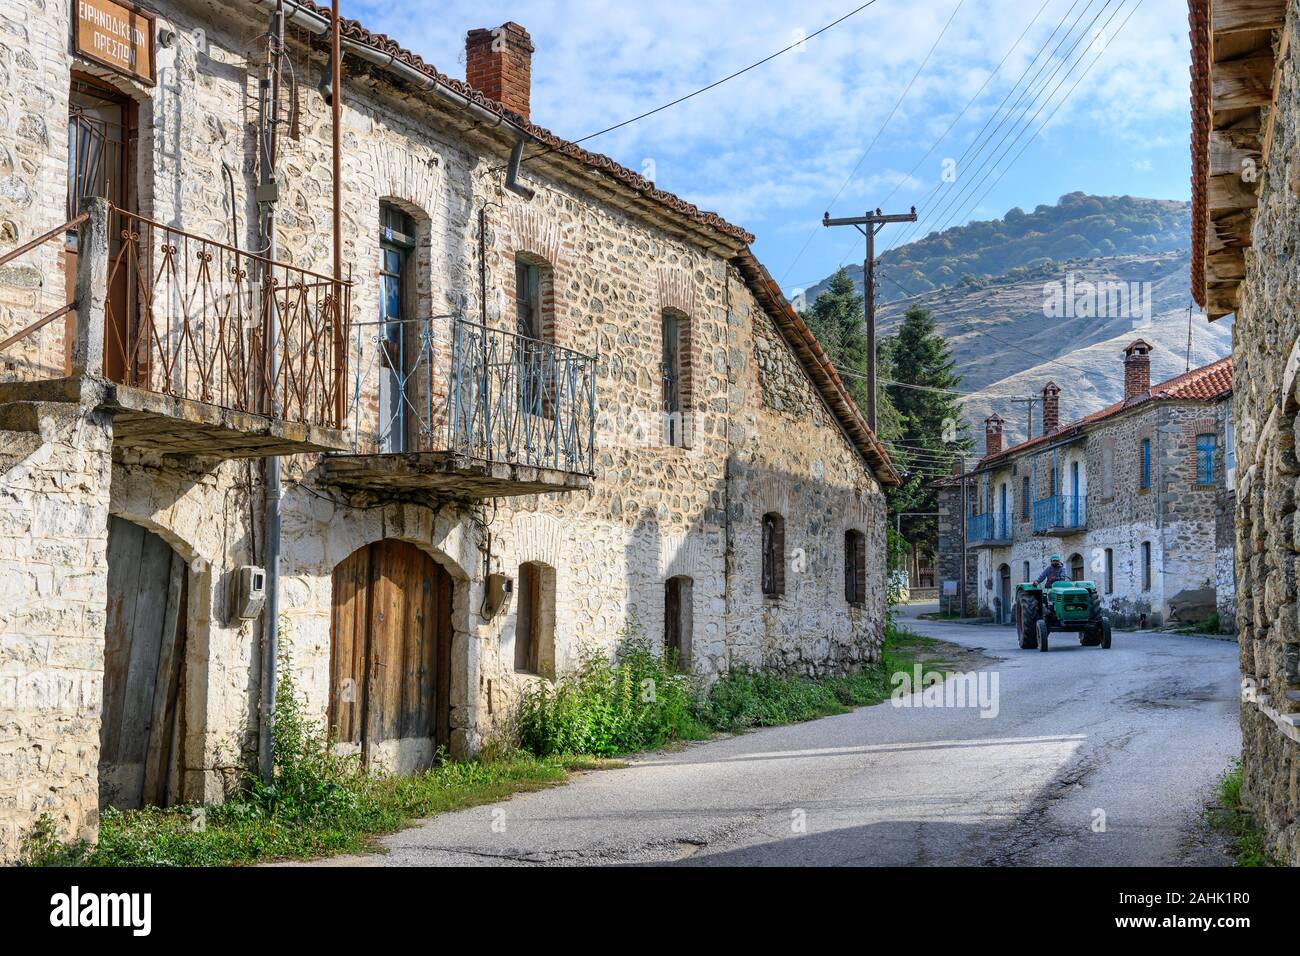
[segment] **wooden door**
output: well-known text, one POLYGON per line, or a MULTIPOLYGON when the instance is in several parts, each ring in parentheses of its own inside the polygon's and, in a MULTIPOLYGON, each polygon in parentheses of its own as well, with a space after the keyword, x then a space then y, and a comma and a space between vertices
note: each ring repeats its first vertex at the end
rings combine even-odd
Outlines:
MULTIPOLYGON (((134 102, 105 83, 89 75, 74 73, 70 84, 68 130, 68 171, 67 220, 85 211, 89 199, 104 198, 119 210, 134 211, 136 193, 133 172, 139 113, 134 102)), ((104 375, 114 381, 129 384, 141 371, 135 367, 144 360, 137 349, 134 292, 135 278, 129 256, 121 256, 123 223, 112 215, 108 227, 109 261, 106 297, 104 375)), ((75 232, 66 237, 67 285, 74 291, 78 254, 75 232)), ((75 334, 75 315, 70 312, 65 325, 65 363, 70 372, 71 336, 75 334)))
POLYGON ((358 747, 366 763, 408 773, 429 766, 438 747, 450 743, 450 666, 452 579, 431 557, 412 544, 385 539, 354 552, 334 569, 332 602, 330 728, 336 743, 358 747))
POLYGON ((187 570, 185 561, 161 537, 123 519, 110 518, 108 546, 108 594, 99 775, 101 806, 124 808, 166 804, 175 798, 179 773, 186 618, 187 570))

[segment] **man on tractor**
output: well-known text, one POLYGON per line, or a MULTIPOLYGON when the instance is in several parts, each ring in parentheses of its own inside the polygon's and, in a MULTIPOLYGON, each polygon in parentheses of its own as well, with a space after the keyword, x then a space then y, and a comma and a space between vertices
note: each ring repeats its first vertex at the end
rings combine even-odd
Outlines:
POLYGON ((1056 581, 1070 581, 1071 577, 1064 567, 1061 556, 1057 553, 1050 556, 1050 563, 1036 579, 1035 583, 1050 588, 1056 581))

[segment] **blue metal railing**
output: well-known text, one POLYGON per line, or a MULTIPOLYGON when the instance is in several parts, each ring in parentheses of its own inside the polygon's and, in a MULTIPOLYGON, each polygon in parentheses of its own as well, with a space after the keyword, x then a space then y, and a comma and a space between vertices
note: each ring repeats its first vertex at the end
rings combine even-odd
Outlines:
POLYGON ((450 449, 470 457, 593 475, 596 416, 596 357, 522 335, 486 327, 464 319, 456 319, 453 330, 448 401, 448 436, 450 449))
POLYGON ((967 520, 967 541, 973 542, 982 541, 1009 541, 1011 537, 1009 515, 1000 514, 995 512, 989 512, 982 514, 969 516, 967 520))
POLYGON ((1086 497, 1081 495, 1057 495, 1035 501, 1033 509, 1033 531, 1041 532, 1057 529, 1083 529, 1086 524, 1086 497))

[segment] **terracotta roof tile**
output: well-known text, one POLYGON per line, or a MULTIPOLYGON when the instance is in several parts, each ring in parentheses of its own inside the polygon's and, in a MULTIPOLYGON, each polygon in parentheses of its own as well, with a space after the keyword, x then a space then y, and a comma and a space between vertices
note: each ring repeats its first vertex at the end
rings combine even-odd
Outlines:
POLYGON ((992 462, 1015 455, 1079 429, 1091 426, 1120 413, 1153 401, 1186 400, 1211 400, 1228 396, 1232 393, 1232 358, 1229 356, 1154 385, 1146 392, 1131 399, 1121 401, 1062 426, 1050 435, 1037 437, 981 459, 975 467, 980 468, 992 462))

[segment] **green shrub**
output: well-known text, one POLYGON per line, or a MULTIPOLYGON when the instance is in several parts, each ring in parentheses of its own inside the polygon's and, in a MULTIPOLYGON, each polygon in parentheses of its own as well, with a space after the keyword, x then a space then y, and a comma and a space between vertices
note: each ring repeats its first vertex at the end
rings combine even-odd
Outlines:
POLYGON ((1279 862, 1269 852, 1263 832, 1253 815, 1243 802, 1241 797, 1242 779, 1242 764, 1237 759, 1220 780, 1217 789, 1217 802, 1208 809, 1207 815, 1210 826, 1231 838, 1237 865, 1249 867, 1278 866, 1279 862))
POLYGON ((612 662, 598 647, 583 648, 577 669, 561 676, 555 683, 541 682, 523 694, 516 719, 522 748, 539 757, 561 754, 617 755, 657 747, 672 739, 698 739, 706 734, 695 715, 693 679, 674 668, 673 663, 655 655, 646 640, 627 637, 612 662))

